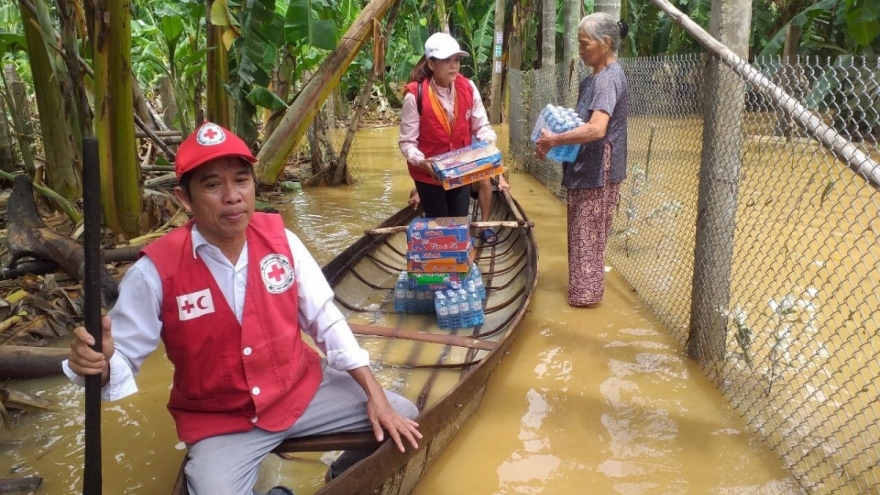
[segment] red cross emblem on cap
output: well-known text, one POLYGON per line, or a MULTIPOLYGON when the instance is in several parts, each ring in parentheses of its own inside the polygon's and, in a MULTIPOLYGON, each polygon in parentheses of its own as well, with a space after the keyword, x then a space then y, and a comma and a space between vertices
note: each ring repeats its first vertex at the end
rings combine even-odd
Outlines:
POLYGON ((226 135, 223 129, 218 125, 211 123, 207 123, 198 130, 196 139, 198 143, 204 146, 210 146, 219 144, 224 142, 226 138, 226 135))

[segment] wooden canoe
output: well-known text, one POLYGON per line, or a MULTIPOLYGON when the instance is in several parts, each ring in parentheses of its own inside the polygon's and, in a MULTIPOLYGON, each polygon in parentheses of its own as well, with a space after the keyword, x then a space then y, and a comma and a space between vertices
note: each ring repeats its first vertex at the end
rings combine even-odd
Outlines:
MULTIPOLYGON (((537 281, 538 257, 531 223, 517 202, 508 194, 495 193, 490 221, 499 239, 493 246, 486 246, 476 237, 477 259, 487 291, 485 323, 472 329, 440 330, 433 315, 397 314, 393 313, 393 288, 399 272, 405 268, 406 239, 405 226, 418 214, 411 208, 405 208, 362 237, 326 265, 323 270, 336 295, 336 303, 346 316, 363 347, 370 352, 374 372, 383 385, 411 399, 421 409, 417 421, 424 436, 418 449, 401 453, 388 440, 373 454, 318 490, 317 495, 344 494, 407 495, 479 405, 489 378, 517 334, 517 325, 526 313, 537 281)), ((371 432, 291 439, 284 442, 274 452, 283 456, 298 452, 327 452, 376 446, 371 432)), ((172 495, 188 495, 181 471, 172 495)), ((473 221, 473 234, 485 227, 473 221)))

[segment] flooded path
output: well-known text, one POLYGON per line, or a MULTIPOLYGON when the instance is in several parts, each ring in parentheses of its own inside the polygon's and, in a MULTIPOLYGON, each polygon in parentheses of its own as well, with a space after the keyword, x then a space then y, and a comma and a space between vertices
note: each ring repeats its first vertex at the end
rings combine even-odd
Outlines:
MULTIPOLYGON (((511 174, 512 191, 536 225, 540 265, 538 287, 519 337, 493 376, 481 406, 416 489, 415 495, 479 494, 777 494, 800 493, 796 484, 758 435, 746 431, 745 423, 699 369, 685 358, 678 344, 670 337, 612 268, 603 303, 596 309, 570 309, 566 303, 567 268, 564 205, 527 174, 511 174)), ((357 186, 332 189, 313 189, 292 195, 289 202, 279 206, 290 228, 298 234, 321 263, 327 262, 367 228, 374 226, 404 204, 412 183, 406 174, 395 144, 396 128, 365 131, 355 143, 357 186)), ((105 494, 151 495, 169 493, 183 455, 166 408, 172 370, 160 352, 149 358, 138 380, 141 391, 137 395, 103 406, 105 494)), ((10 432, 0 433, 0 478, 40 474, 47 480, 36 494, 72 494, 81 492, 83 440, 82 390, 59 378, 15 383, 12 387, 37 394, 59 403, 58 412, 29 416, 10 432)), ((298 461, 271 460, 271 471, 286 468, 298 475, 297 495, 308 495, 320 487, 323 465, 318 458, 303 458, 298 461)))

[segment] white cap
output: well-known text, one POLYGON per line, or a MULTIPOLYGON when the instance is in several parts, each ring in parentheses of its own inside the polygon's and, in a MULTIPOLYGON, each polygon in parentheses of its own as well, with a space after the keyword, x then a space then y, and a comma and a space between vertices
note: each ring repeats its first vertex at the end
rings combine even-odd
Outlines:
POLYGON ((462 51, 458 43, 454 38, 447 34, 442 32, 438 32, 430 36, 425 43, 425 56, 428 60, 432 58, 442 60, 457 55, 464 57, 470 56, 467 52, 462 51))

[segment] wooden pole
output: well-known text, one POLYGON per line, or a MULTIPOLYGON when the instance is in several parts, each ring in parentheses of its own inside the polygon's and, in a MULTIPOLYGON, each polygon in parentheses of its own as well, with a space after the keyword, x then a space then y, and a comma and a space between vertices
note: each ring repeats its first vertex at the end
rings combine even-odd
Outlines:
POLYGON ((491 124, 500 124, 502 120, 502 106, 503 58, 505 10, 505 0, 495 0, 493 53, 491 71, 490 102, 488 110, 488 117, 491 124))
MULTIPOLYGON (((102 352, 101 303, 101 254, 100 250, 101 230, 101 204, 98 141, 94 138, 83 138, 83 178, 85 271, 84 276, 84 316, 85 326, 96 342, 92 347, 96 352, 102 352)), ((85 377, 85 460, 83 486, 83 495, 102 495, 101 444, 101 395, 102 375, 98 374, 85 377)))

